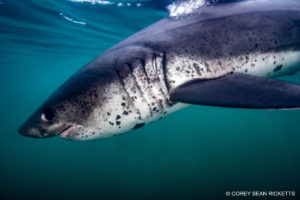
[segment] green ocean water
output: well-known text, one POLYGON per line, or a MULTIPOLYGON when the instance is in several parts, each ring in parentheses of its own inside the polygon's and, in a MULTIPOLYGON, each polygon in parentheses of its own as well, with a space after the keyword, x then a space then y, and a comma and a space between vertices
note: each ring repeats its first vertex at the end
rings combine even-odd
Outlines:
MULTIPOLYGON (((167 12, 152 6, 151 2, 127 1, 116 1, 112 4, 97 4, 73 2, 66 0, 0 0, 0 200, 21 199, 99 199, 103 200, 142 199, 189 199, 247 199, 245 198, 226 198, 225 191, 296 191, 296 196, 300 196, 300 110, 274 111, 234 109, 203 106, 191 106, 135 131, 109 138, 91 141, 71 141, 58 138, 36 139, 24 137, 17 133, 18 128, 31 113, 59 86, 81 67, 106 49, 141 29, 167 16, 167 12)), ((300 84, 300 74, 281 78, 300 84)))

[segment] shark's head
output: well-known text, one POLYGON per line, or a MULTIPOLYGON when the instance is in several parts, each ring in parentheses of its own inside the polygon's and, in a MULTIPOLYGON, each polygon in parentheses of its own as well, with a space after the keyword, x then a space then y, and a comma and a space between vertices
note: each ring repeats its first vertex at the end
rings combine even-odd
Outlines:
POLYGON ((29 118, 18 130, 21 135, 38 138, 42 138, 51 137, 59 135, 64 138, 75 140, 88 140, 107 137, 125 132, 135 127, 140 115, 138 111, 134 112, 132 100, 125 91, 119 76, 125 76, 125 72, 118 72, 113 67, 114 61, 110 54, 106 56, 97 58, 75 74, 51 95, 29 118))
POLYGON ((105 106, 105 102, 101 100, 101 91, 102 87, 101 83, 96 83, 99 82, 92 79, 95 77, 92 73, 85 72, 81 73, 78 73, 73 76, 46 100, 29 118, 19 129, 19 133, 25 136, 40 138, 50 137, 58 135, 64 138, 73 139, 89 139, 88 136, 93 136, 97 130, 95 130, 93 122, 90 118, 96 108, 105 106))
MULTIPOLYGON (((67 116, 65 112, 63 114, 60 109, 55 106, 50 106, 44 105, 36 111, 19 129, 19 133, 25 136, 33 137, 37 138, 50 137, 62 134, 62 135, 73 130, 76 126, 74 125, 77 125, 76 121, 71 120, 67 120, 67 116)), ((64 110, 63 106, 60 107, 64 110)), ((72 113, 68 113, 69 115, 72 113)))

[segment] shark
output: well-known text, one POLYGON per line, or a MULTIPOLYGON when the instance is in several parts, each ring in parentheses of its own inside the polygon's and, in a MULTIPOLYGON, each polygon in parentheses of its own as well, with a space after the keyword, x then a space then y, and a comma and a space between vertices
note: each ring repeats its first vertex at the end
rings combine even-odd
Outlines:
POLYGON ((140 128, 149 123, 164 117, 173 112, 186 107, 192 104, 214 106, 253 109, 300 109, 300 85, 279 80, 275 77, 297 73, 300 67, 300 2, 295 0, 262 0, 260 1, 245 1, 237 3, 201 7, 187 15, 176 17, 167 17, 136 33, 107 50, 78 71, 56 90, 28 119, 19 129, 19 133, 26 136, 37 138, 45 138, 59 135, 63 138, 75 140, 89 140, 108 137, 121 134, 131 130, 140 128))

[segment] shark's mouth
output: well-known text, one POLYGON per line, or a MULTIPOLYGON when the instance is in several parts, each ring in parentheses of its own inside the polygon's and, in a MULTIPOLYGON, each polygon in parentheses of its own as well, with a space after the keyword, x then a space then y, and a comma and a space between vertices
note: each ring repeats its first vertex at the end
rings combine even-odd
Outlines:
POLYGON ((62 131, 61 130, 60 137, 65 138, 67 138, 69 132, 73 130, 75 127, 75 125, 69 125, 69 126, 62 131))

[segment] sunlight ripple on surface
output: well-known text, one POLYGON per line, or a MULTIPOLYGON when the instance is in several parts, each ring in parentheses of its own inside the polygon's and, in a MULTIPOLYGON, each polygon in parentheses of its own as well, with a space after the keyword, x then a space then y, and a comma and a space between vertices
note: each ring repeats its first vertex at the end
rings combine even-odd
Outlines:
POLYGON ((78 21, 64 15, 64 13, 60 13, 60 17, 61 16, 65 19, 71 22, 82 25, 86 25, 86 22, 80 21, 78 21))
POLYGON ((135 2, 125 2, 127 1, 121 2, 117 2, 105 0, 70 0, 68 1, 79 3, 89 3, 93 5, 97 4, 104 5, 112 5, 112 4, 116 5, 120 7, 126 6, 129 7, 133 5, 137 6, 135 7, 139 7, 143 4, 142 3, 137 1, 137 2, 133 3, 135 2))
POLYGON ((103 0, 69 0, 73 2, 85 3, 85 2, 93 4, 100 4, 105 5, 110 4, 114 4, 114 2, 103 0))

